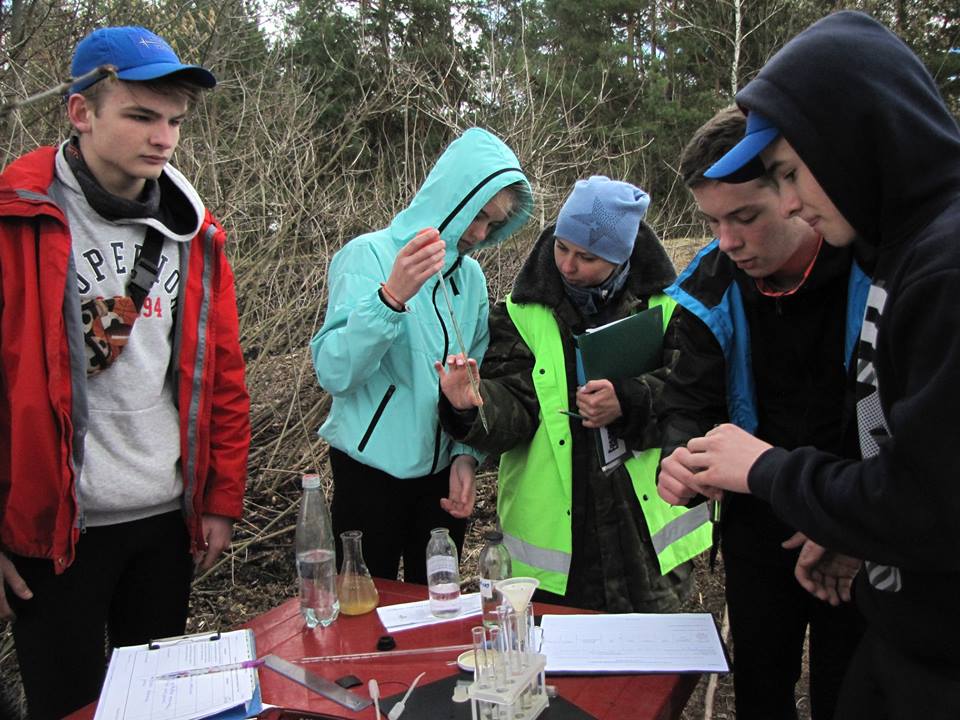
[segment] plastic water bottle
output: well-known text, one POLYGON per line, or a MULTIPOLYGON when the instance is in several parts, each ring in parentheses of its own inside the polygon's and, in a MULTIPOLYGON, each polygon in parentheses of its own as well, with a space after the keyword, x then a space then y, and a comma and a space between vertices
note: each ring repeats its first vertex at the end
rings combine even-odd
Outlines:
POLYGON ((426 549, 426 564, 431 613, 438 618, 452 617, 458 614, 460 609, 460 580, 458 554, 456 546, 445 527, 431 530, 431 536, 426 549))
POLYGON ((483 623, 491 627, 497 624, 496 608, 502 603, 502 596, 495 586, 495 582, 512 577, 512 562, 510 554, 503 542, 502 532, 494 530, 485 533, 485 544, 479 556, 479 581, 481 598, 483 623))
POLYGON ((335 549, 331 523, 327 505, 320 486, 320 477, 315 474, 305 474, 302 479, 303 491, 295 533, 296 562, 298 575, 301 612, 308 628, 326 627, 335 621, 339 613, 339 605, 336 588, 337 574, 335 549))

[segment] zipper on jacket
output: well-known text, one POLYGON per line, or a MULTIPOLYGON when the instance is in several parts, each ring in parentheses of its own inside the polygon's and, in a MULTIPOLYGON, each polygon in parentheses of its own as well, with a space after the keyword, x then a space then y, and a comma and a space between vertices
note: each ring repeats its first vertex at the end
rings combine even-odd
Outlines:
MULTIPOLYGON (((486 177, 470 190, 438 227, 438 232, 441 234, 453 219, 473 197, 478 192, 493 179, 505 173, 514 171, 522 173, 521 168, 507 168, 498 169, 486 177)), ((444 335, 444 349, 440 361, 444 364, 449 351, 449 335, 436 301, 440 280, 434 286, 432 297, 433 306, 444 335)), ((435 431, 434 456, 431 468, 430 474, 436 473, 439 458, 441 439, 441 426, 438 419, 435 431)), ((444 279, 450 276, 460 265, 463 259, 459 256, 448 272, 442 275, 444 279)), ((455 295, 460 295, 459 290, 451 277, 451 288, 455 295)))
MULTIPOLYGON (((446 358, 449 353, 449 335, 446 326, 439 308, 437 305, 437 294, 440 289, 440 281, 438 280, 434 286, 432 294, 432 302, 434 310, 443 333, 443 351, 440 360, 442 364, 446 364, 446 358)), ((439 458, 441 437, 441 426, 438 418, 435 430, 434 454, 430 472, 431 475, 436 472, 439 458)), ((451 273, 459 264, 459 257, 458 260, 451 269, 451 273)), ((439 379, 438 381, 438 395, 439 393, 439 379)))
POLYGON ((370 438, 384 411, 386 406, 396 389, 396 385, 391 384, 387 389, 376 410, 358 446, 358 452, 363 452, 370 438))

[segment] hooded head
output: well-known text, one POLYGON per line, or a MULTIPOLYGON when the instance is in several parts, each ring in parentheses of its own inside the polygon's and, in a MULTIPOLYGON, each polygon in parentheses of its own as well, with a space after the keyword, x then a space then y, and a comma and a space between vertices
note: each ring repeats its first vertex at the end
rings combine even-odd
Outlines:
POLYGON ((400 212, 391 222, 390 230, 399 247, 414 237, 422 228, 437 228, 447 246, 447 267, 456 259, 460 240, 489 203, 503 190, 509 187, 514 200, 510 211, 502 221, 489 225, 482 241, 474 243, 468 252, 494 245, 509 237, 530 218, 533 206, 532 191, 515 155, 503 141, 484 129, 470 128, 446 148, 407 208, 400 212))
MULTIPOLYGON (((779 133, 790 144, 861 240, 874 246, 907 238, 949 201, 960 188, 960 132, 929 73, 913 52, 894 34, 864 13, 845 11, 825 17, 789 41, 737 95, 737 102, 753 119, 754 152, 759 152, 779 133)), ((721 174, 730 173, 734 163, 720 169, 721 174)), ((741 161, 750 155, 738 146, 741 161)))

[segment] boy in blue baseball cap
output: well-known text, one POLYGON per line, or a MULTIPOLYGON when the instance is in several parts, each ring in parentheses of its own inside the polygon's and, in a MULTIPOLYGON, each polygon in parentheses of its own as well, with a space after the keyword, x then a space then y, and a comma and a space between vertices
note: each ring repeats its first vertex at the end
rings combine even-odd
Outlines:
POLYGON ((896 35, 862 12, 839 12, 823 18, 788 43, 736 97, 754 131, 718 163, 720 175, 758 155, 778 186, 781 215, 801 218, 835 247, 849 246, 870 267, 871 281, 848 388, 855 399, 855 434, 863 460, 855 461, 810 447, 776 448, 731 425, 722 425, 687 444, 692 457, 688 478, 698 491, 715 497, 718 491, 749 493, 770 505, 777 516, 809 537, 795 572, 802 585, 821 597, 849 596, 850 577, 823 572, 824 547, 864 560, 852 590, 868 627, 847 671, 835 718, 956 719, 960 705, 960 616, 955 610, 960 587, 960 537, 956 528, 960 509, 960 461, 954 447, 960 432, 960 374, 960 305, 957 292, 960 268, 960 128, 924 64, 896 35))
POLYGON ((249 440, 248 406, 232 273, 224 253, 225 234, 187 179, 169 164, 190 106, 217 79, 203 67, 183 64, 164 39, 141 27, 106 27, 79 42, 72 64, 73 83, 65 101, 73 135, 58 147, 42 147, 19 158, 0 174, 0 383, 0 458, 0 495, 4 500, 0 531, 0 618, 13 619, 12 629, 30 718, 60 718, 97 698, 105 671, 104 636, 111 646, 139 644, 184 632, 194 566, 207 570, 230 543, 233 522, 241 515, 249 440), (66 678, 51 692, 51 678, 66 678))

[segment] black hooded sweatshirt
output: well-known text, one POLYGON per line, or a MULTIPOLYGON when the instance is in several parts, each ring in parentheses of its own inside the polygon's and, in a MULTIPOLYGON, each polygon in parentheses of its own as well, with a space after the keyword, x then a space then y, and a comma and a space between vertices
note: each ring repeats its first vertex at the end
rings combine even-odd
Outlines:
POLYGON ((857 233, 856 254, 872 259, 873 279, 858 350, 856 386, 858 427, 863 461, 844 460, 813 448, 768 450, 754 465, 748 479, 751 492, 771 503, 777 515, 821 544, 866 560, 856 584, 857 601, 872 628, 913 658, 960 667, 956 646, 960 636, 960 417, 960 131, 922 63, 895 35, 863 13, 842 12, 823 18, 789 42, 737 96, 738 104, 773 121, 857 233))

